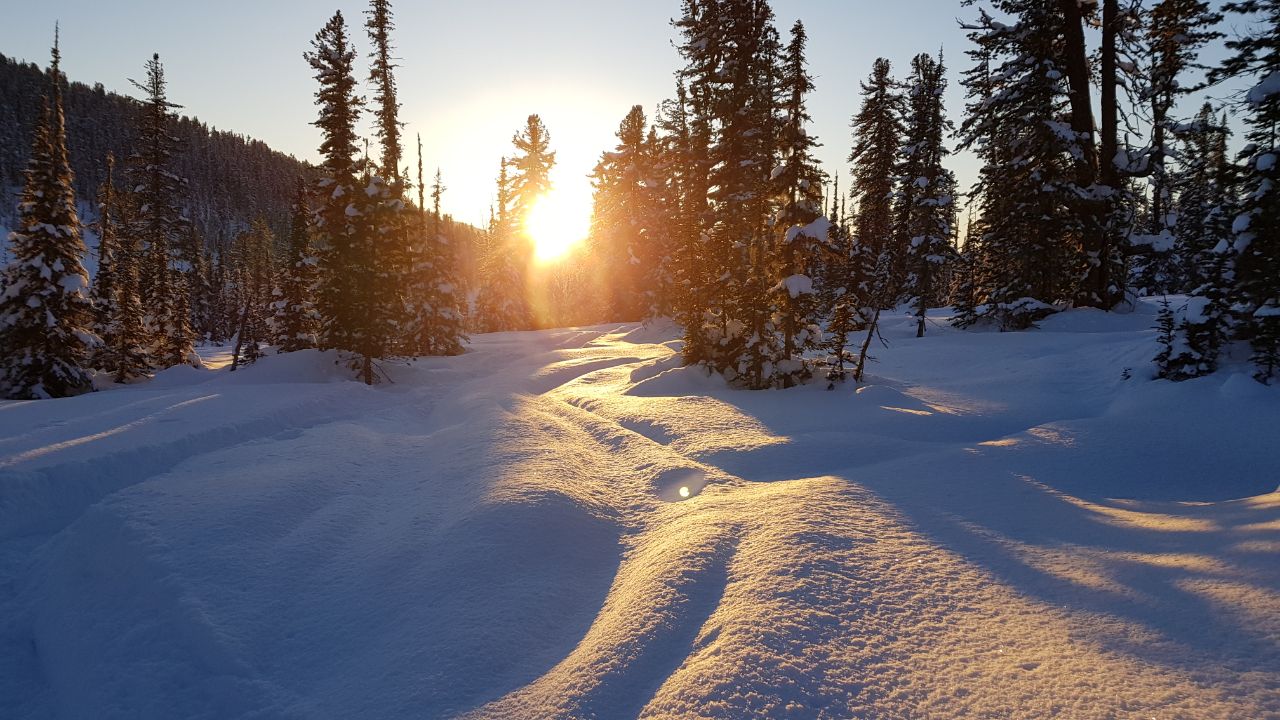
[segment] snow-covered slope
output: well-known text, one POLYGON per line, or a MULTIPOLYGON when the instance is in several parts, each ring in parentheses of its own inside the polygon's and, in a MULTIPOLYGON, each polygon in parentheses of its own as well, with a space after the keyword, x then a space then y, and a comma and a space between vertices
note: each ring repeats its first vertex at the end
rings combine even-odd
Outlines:
POLYGON ((312 352, 272 358, 238 373, 171 370, 150 384, 64 401, 0 404, 0 718, 573 718, 1266 717, 1280 712, 1280 461, 1274 449, 1280 394, 1230 373, 1179 385, 1148 381, 1150 308, 1129 317, 1073 312, 1021 334, 960 333, 939 327, 915 341, 910 318, 891 317, 886 348, 865 387, 743 394, 678 363, 674 330, 629 326, 481 336, 466 356, 393 369, 395 384, 371 389, 344 380, 329 356, 312 352))

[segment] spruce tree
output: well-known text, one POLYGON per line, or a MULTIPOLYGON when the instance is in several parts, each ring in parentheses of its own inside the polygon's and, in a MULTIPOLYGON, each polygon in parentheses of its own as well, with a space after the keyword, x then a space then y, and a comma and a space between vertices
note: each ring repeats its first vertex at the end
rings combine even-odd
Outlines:
POLYGON ((108 174, 99 195, 99 270, 94 282, 95 332, 103 339, 94 359, 95 367, 111 373, 114 382, 123 383, 146 377, 152 365, 149 355, 151 339, 146 327, 140 294, 140 277, 141 247, 136 235, 130 230, 136 226, 132 219, 136 212, 132 193, 114 188, 114 159, 108 155, 108 174))
POLYGON ((458 268, 458 242, 446 229, 445 217, 442 212, 442 200, 446 187, 443 182, 441 170, 437 169, 431 189, 432 207, 428 224, 427 240, 432 248, 434 283, 429 287, 432 312, 430 351, 436 355, 452 356, 464 353, 464 343, 468 342, 465 330, 466 319, 464 294, 458 268))
POLYGON ((314 296, 317 279, 316 260, 312 251, 310 235, 311 211, 309 205, 310 199, 305 182, 299 179, 288 239, 288 253, 284 259, 273 295, 271 324, 278 352, 287 353, 316 347, 316 335, 319 323, 314 296))
POLYGON ((355 93, 357 83, 352 69, 355 56, 341 12, 337 12, 315 36, 311 51, 305 54, 320 86, 315 96, 320 115, 314 123, 322 131, 320 179, 316 185, 315 235, 319 252, 320 287, 317 302, 321 318, 320 347, 354 353, 354 365, 367 385, 374 382, 374 360, 382 353, 378 299, 378 244, 373 237, 374 224, 369 217, 381 201, 379 186, 363 172, 362 163, 357 160, 358 144, 356 125, 363 102, 355 93))
POLYGON ((366 28, 372 47, 369 80, 374 89, 374 120, 382 158, 366 184, 366 190, 376 201, 365 218, 371 225, 375 270, 370 328, 378 358, 411 353, 411 336, 414 332, 413 301, 409 296, 409 288, 413 280, 418 219, 408 206, 408 185, 401 167, 404 153, 401 138, 398 95, 394 74, 395 64, 391 33, 395 29, 390 0, 370 0, 366 28))
POLYGON ((555 163, 555 153, 550 150, 550 134, 537 114, 528 116, 525 128, 514 135, 512 141, 517 154, 509 159, 504 159, 498 182, 498 212, 495 225, 490 229, 492 246, 486 274, 486 282, 478 302, 481 326, 485 332, 533 329, 534 317, 530 305, 527 273, 532 263, 533 246, 526 227, 528 217, 536 202, 551 189, 550 173, 555 163))
POLYGON ((825 176, 813 153, 820 144, 805 128, 812 120, 807 109, 806 98, 815 88, 808 71, 805 53, 807 38, 803 23, 796 21, 782 59, 780 86, 783 120, 778 136, 781 163, 771 174, 781 204, 775 217, 781 240, 776 250, 779 281, 774 290, 782 340, 781 354, 775 361, 775 384, 788 388, 811 377, 811 369, 803 354, 819 347, 822 339, 816 281, 820 249, 830 242, 832 225, 819 213, 825 176))
POLYGON ((93 330, 104 342, 99 348, 100 352, 111 344, 111 329, 117 310, 117 266, 120 253, 118 234, 119 213, 114 185, 115 155, 108 153, 106 160, 106 177, 97 195, 98 221, 96 227, 99 240, 97 252, 98 258, 98 268, 93 281, 91 296, 94 308, 94 319, 93 330))
MULTIPOLYGON (((859 245, 865 245, 875 258, 887 251, 890 255, 892 276, 896 276, 898 261, 905 253, 894 242, 894 220, 893 203, 899 151, 902 145, 904 104, 899 85, 891 76, 891 64, 887 59, 878 58, 867 81, 861 85, 862 102, 858 114, 853 117, 852 125, 855 141, 848 161, 853 164, 851 195, 855 203, 854 226, 859 245)), ((896 286, 887 294, 896 295, 896 286)))
POLYGON ((1073 171, 1075 158, 1086 156, 1081 137, 1071 128, 1062 32, 1066 22, 1058 5, 1024 0, 1000 0, 992 4, 1013 16, 1014 24, 999 22, 983 11, 969 36, 976 46, 968 53, 977 61, 962 81, 968 91, 967 116, 960 130, 961 147, 976 152, 983 164, 973 193, 978 197, 980 236, 966 240, 977 243, 972 259, 980 264, 973 270, 981 279, 969 312, 957 315, 953 322, 963 327, 984 320, 1007 330, 1026 329, 1074 298, 1086 263, 1081 243, 1087 229, 1076 209, 1081 198, 1073 171))
POLYGON ((1249 78, 1253 84, 1243 97, 1249 144, 1241 154, 1244 165, 1241 210, 1233 225, 1234 278, 1230 291, 1231 304, 1238 321, 1238 335, 1251 343, 1256 379, 1269 384, 1280 372, 1280 187, 1280 61, 1280 0, 1245 0, 1224 4, 1225 11, 1249 17, 1253 22, 1250 31, 1226 43, 1232 53, 1214 75, 1217 80, 1226 77, 1249 78))
POLYGON ((17 228, 9 236, 11 263, 5 268, 0 299, 0 395, 17 399, 35 399, 73 396, 92 390, 92 380, 88 370, 90 354, 99 341, 90 329, 93 321, 87 274, 82 263, 87 251, 83 240, 68 156, 63 109, 59 46, 56 33, 42 115, 37 127, 18 209, 17 228))
POLYGON ((497 182, 497 211, 492 215, 487 234, 487 248, 482 263, 483 283, 478 296, 475 323, 479 332, 486 333, 528 329, 532 327, 532 316, 527 299, 525 274, 528 252, 520 247, 521 239, 515 213, 512 206, 510 178, 508 172, 509 161, 503 157, 497 182))
POLYGON ((190 273, 194 265, 190 252, 189 221, 181 207, 186 181, 172 171, 172 160, 179 140, 173 135, 174 109, 180 107, 168 101, 164 69, 156 53, 146 64, 146 82, 131 82, 146 95, 140 115, 137 150, 130 160, 130 183, 134 189, 137 209, 130 232, 136 234, 144 245, 145 259, 140 277, 142 299, 152 337, 151 358, 157 370, 185 363, 199 367, 201 361, 194 348, 195 337, 191 324, 190 273))
POLYGON ((659 216, 654 147, 647 135, 647 119, 642 107, 637 105, 632 108, 619 126, 617 147, 603 155, 593 174, 594 208, 589 241, 601 269, 605 309, 608 319, 638 321, 649 315, 657 300, 654 286, 663 230, 659 216))
POLYGON ((255 363, 263 355, 262 344, 270 341, 268 325, 272 284, 272 266, 271 251, 274 241, 271 231, 264 220, 260 218, 254 221, 249 231, 241 234, 235 242, 233 249, 237 271, 237 282, 241 288, 241 306, 237 308, 239 315, 231 370, 235 370, 239 365, 255 363))
POLYGON ((916 308, 918 338, 925 335, 927 308, 939 305, 945 294, 945 285, 941 280, 944 265, 952 258, 953 250, 950 241, 953 234, 955 185, 954 175, 942 164, 948 153, 943 139, 953 129, 945 115, 943 96, 946 88, 945 67, 941 59, 922 54, 914 59, 907 95, 904 141, 898 173, 900 188, 897 194, 897 246, 903 249, 904 286, 898 292, 899 298, 913 303, 916 308))

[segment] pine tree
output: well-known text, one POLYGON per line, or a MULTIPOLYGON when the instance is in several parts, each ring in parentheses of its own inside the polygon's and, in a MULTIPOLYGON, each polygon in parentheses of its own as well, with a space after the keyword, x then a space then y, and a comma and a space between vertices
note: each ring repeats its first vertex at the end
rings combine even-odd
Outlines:
POLYGON ((1150 57, 1150 67, 1128 81, 1137 87, 1139 99, 1145 100, 1150 112, 1152 131, 1150 168, 1151 204, 1148 221, 1139 224, 1139 256, 1134 263, 1133 286, 1151 295, 1172 292, 1188 283, 1184 275, 1186 262, 1179 254, 1179 224, 1185 219, 1175 211, 1174 196, 1176 179, 1171 177, 1165 165, 1169 154, 1169 130, 1176 129, 1170 117, 1179 98, 1202 88, 1202 84, 1184 83, 1180 77, 1189 70, 1204 68, 1198 62, 1199 50, 1221 34, 1212 29, 1221 19, 1221 15, 1211 10, 1209 3, 1198 0, 1161 0, 1147 13, 1142 51, 1150 57))
POLYGON ((111 345, 111 327, 117 311, 117 267, 120 242, 117 236, 119 216, 114 185, 115 155, 108 153, 106 160, 106 178, 98 192, 97 201, 99 219, 96 227, 99 240, 97 252, 98 256, 98 268, 93 281, 91 296, 94 309, 93 331, 103 340, 103 345, 99 347, 99 353, 111 345))
POLYGON ((806 131, 806 125, 812 121, 807 109, 806 96, 814 90, 813 80, 808 73, 805 55, 807 36, 803 24, 798 21, 794 25, 782 61, 780 93, 783 98, 783 120, 778 137, 781 164, 771 173, 780 201, 775 224, 781 231, 781 241, 776 251, 780 281, 774 289, 780 328, 783 338, 781 352, 775 363, 775 384, 788 387, 811 377, 811 370, 803 354, 819 347, 822 340, 816 282, 819 250, 830 241, 831 223, 820 215, 820 206, 825 176, 813 154, 820 143, 806 131))
POLYGON ((273 236, 265 221, 259 217, 252 225, 249 231, 238 236, 233 249, 238 276, 237 281, 242 289, 235 345, 231 367, 233 371, 241 365, 255 363, 263 354, 261 345, 270 340, 269 323, 272 281, 272 266, 271 249, 274 243, 273 236))
POLYGON ((314 124, 323 132, 321 176, 315 191, 318 199, 314 221, 315 237, 319 251, 320 286, 317 303, 322 320, 319 347, 350 352, 356 356, 354 363, 366 385, 374 382, 374 360, 382 355, 384 338, 380 326, 378 244, 374 237, 377 209, 382 203, 381 183, 368 176, 357 159, 358 145, 356 126, 363 100, 355 94, 356 84, 353 68, 355 53, 350 44, 343 15, 338 11, 312 40, 313 51, 304 54, 320 86, 316 94, 319 116, 314 124))
POLYGON ((417 240, 419 215, 411 212, 407 200, 408 184, 401 167, 403 156, 398 96, 394 74, 395 67, 391 34, 395 27, 389 0, 370 0, 366 29, 372 45, 370 79, 375 91, 374 97, 376 134, 381 148, 381 161, 366 186, 371 197, 378 200, 364 218, 371 223, 376 278, 370 327, 379 358, 412 353, 412 336, 415 332, 414 301, 409 295, 417 258, 413 249, 417 240))
POLYGON ((114 382, 123 383, 146 377, 152 365, 149 355, 151 339, 146 329, 140 295, 140 277, 141 247, 136 235, 129 230, 137 225, 131 220, 136 211, 133 194, 114 188, 114 158, 108 155, 108 175, 99 194, 99 270, 94 282, 95 332, 103 339, 94 359, 96 367, 111 373, 114 382))
MULTIPOLYGON (((893 201, 896 189, 893 181, 897 176, 898 154, 902 145, 904 104, 899 85, 891 76, 891 64, 887 59, 877 58, 869 78, 861 87, 862 104, 852 123, 855 140, 849 160, 853 165, 851 195, 856 204, 854 225, 859 244, 866 246, 875 258, 885 251, 890 253, 892 273, 896 277, 899 259, 906 253, 894 243, 894 222, 893 201)), ((897 295, 896 287, 888 294, 897 295)))
POLYGON ((666 151, 669 174, 668 185, 673 188, 676 220, 672 227, 674 276, 679 291, 674 314, 684 329, 683 358, 687 364, 710 363, 719 352, 707 330, 713 326, 713 305, 718 259, 712 254, 710 196, 712 159, 711 152, 714 139, 724 41, 723 4, 720 0, 683 0, 681 16, 674 24, 683 39, 677 50, 685 63, 678 75, 676 99, 668 104, 664 129, 670 139, 666 151))
POLYGON ((985 319, 1008 331, 1027 328, 1076 296, 1085 256, 1080 244, 1087 229, 1076 209, 1081 197, 1073 170, 1074 159, 1087 155, 1081 139, 1071 126, 1062 29, 1067 24, 1058 5, 1027 0, 1000 0, 992 4, 1016 18, 1014 25, 996 21, 984 11, 969 35, 976 47, 968 53, 977 61, 962 81, 968 91, 967 116, 960 130, 963 148, 974 150, 983 163, 974 191, 979 203, 981 234, 966 241, 975 244, 971 259, 979 264, 972 271, 982 280, 973 293, 972 311, 957 315, 954 322, 963 327, 985 319))
POLYGON ((311 248, 311 212, 306 184, 299 180, 290 228, 288 251, 278 277, 273 296, 271 324, 278 352, 287 353, 316 347, 316 337, 319 321, 314 295, 317 281, 316 261, 311 248))
POLYGON ((614 150, 604 153, 593 174, 594 206, 590 243, 601 269, 607 317, 612 320, 640 320, 648 316, 657 303, 654 282, 662 246, 655 164, 655 148, 647 134, 647 119, 642 107, 638 105, 632 108, 620 125, 617 134, 619 142, 614 150))
POLYGON ((703 333, 709 340, 709 357, 702 361, 733 385, 749 389, 773 387, 777 360, 782 356, 781 340, 774 322, 772 285, 775 267, 771 178, 775 166, 778 128, 777 103, 780 45, 768 2, 725 3, 720 16, 722 55, 713 115, 717 129, 710 150, 710 212, 705 251, 709 254, 709 286, 703 295, 710 301, 703 333))
POLYGON ((510 178, 508 174, 509 160, 503 158, 497 183, 497 210, 491 219, 487 234, 487 251, 483 260, 483 283, 478 296, 475 322, 479 332, 498 332, 532 328, 532 315, 527 301, 525 274, 528 254, 520 245, 516 218, 512 206, 510 178))
POLYGON ((900 186, 897 196, 897 246, 903 249, 903 266, 906 276, 898 297, 915 303, 917 319, 917 338, 925 335, 927 308, 939 305, 946 287, 940 280, 944 267, 953 254, 950 239, 953 235, 955 184, 954 175, 942 165, 948 153, 943 140, 953 128, 945 116, 943 97, 946 88, 945 67, 941 60, 922 53, 913 60, 906 105, 907 109, 901 162, 898 171, 900 186))
POLYGON ((532 261, 533 249, 526 227, 526 222, 536 202, 551 189, 550 172, 555 163, 555 153, 550 150, 550 136, 540 117, 535 114, 528 117, 525 128, 514 135, 512 140, 516 153, 511 159, 504 159, 498 183, 498 211, 495 224, 490 228, 491 250, 486 269, 486 282, 478 299, 479 326, 485 332, 533 329, 534 319, 530 306, 527 273, 532 261))
POLYGON ((1224 250, 1230 245, 1234 203, 1235 169, 1228 159, 1227 150, 1229 131, 1224 118, 1220 122, 1212 105, 1206 102, 1195 118, 1181 127, 1178 134, 1179 162, 1169 181, 1176 198, 1175 255, 1180 265, 1178 274, 1181 284, 1176 291, 1198 295, 1209 280, 1218 255, 1215 251, 1222 244, 1224 250))
POLYGON ((152 337, 151 358, 156 368, 161 369, 181 364, 200 366, 201 361, 194 348, 195 337, 191 325, 190 273, 194 265, 188 241, 189 222, 180 204, 186 182, 170 169, 178 140, 172 133, 176 105, 168 101, 164 71, 157 53, 146 63, 147 77, 145 82, 130 81, 145 94, 138 132, 138 149, 131 158, 130 183, 134 188, 137 209, 131 230, 144 244, 146 257, 140 278, 142 299, 152 337))
POLYGON ((464 353, 464 343, 469 341, 465 331, 466 320, 465 303, 461 279, 458 270, 458 242, 447 230, 441 206, 443 195, 447 188, 443 182, 441 170, 437 168, 432 188, 432 209, 428 226, 428 240, 433 246, 435 282, 431 288, 433 313, 431 349, 433 354, 448 356, 458 355, 464 353))
POLYGON ((369 80, 376 90, 373 100, 375 106, 376 132, 382 150, 380 167, 382 175, 390 185, 397 186, 402 183, 401 164, 403 153, 401 138, 402 123, 397 119, 400 106, 394 74, 395 65, 391 40, 391 33, 395 28, 390 0, 370 0, 370 9, 365 12, 367 16, 366 27, 373 49, 370 55, 371 63, 369 80))
POLYGON ((88 294, 88 277, 82 263, 87 251, 82 238, 67 150, 58 41, 56 32, 43 111, 36 133, 18 209, 17 228, 9 237, 12 262, 5 270, 0 295, 0 394, 15 399, 57 398, 81 394, 93 388, 88 369, 90 353, 99 340, 91 331, 92 307, 88 294))
POLYGON ((1252 344, 1255 378, 1267 384, 1280 373, 1280 187, 1280 136, 1280 0, 1244 0, 1223 5, 1228 12, 1249 16, 1254 20, 1251 31, 1226 43, 1232 53, 1213 77, 1249 77, 1255 84, 1244 96, 1249 144, 1243 152, 1244 169, 1242 208, 1233 225, 1234 278, 1230 291, 1231 306, 1238 320, 1238 334, 1252 344))

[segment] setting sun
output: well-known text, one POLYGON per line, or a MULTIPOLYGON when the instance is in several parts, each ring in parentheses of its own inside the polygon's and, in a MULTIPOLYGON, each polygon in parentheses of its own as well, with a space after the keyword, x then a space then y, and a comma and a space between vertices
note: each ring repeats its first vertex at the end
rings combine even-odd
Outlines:
POLYGON ((538 199, 530 211, 525 223, 527 231, 535 246, 534 259, 542 263, 553 262, 563 257, 586 239, 589 232, 591 211, 589 198, 579 199, 566 192, 552 191, 538 199))

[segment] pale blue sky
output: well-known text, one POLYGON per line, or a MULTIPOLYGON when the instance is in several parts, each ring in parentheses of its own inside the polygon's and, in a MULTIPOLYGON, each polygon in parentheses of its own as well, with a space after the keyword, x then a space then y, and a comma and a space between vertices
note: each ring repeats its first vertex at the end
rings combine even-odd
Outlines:
MULTIPOLYGON (((590 194, 586 177, 603 150, 611 147, 618 122, 633 103, 650 109, 674 92, 673 73, 679 65, 669 20, 679 12, 679 0, 581 0, 429 2, 397 1, 395 39, 402 65, 398 76, 409 143, 421 131, 428 169, 441 166, 447 187, 446 208, 462 219, 480 223, 486 216, 499 159, 529 113, 541 113, 559 153, 558 185, 581 199, 590 194)), ((369 48, 361 26, 365 2, 298 0, 196 2, 153 0, 45 0, 40 3, 0 0, 0 53, 44 63, 55 19, 61 20, 65 69, 72 78, 126 93, 152 51, 162 54, 173 100, 210 125, 259 138, 277 149, 314 161, 318 143, 312 94, 316 86, 301 55, 315 32, 337 8, 344 11, 362 54, 369 48)), ((952 82, 949 105, 956 121, 963 105, 958 73, 967 66, 966 43, 956 18, 975 14, 956 0, 901 0, 890 3, 843 0, 773 0, 782 33, 799 17, 810 33, 810 64, 818 86, 810 104, 825 166, 844 175, 850 139, 848 123, 858 104, 857 88, 877 56, 886 56, 903 72, 913 54, 945 48, 952 82)), ((954 164, 965 187, 975 171, 971 160, 957 157, 954 164)))

